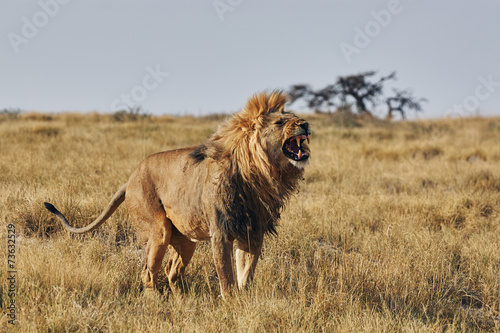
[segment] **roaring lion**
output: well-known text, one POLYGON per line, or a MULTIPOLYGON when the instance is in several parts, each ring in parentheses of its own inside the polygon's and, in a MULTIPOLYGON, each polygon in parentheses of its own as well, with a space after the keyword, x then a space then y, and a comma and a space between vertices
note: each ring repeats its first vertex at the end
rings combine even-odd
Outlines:
POLYGON ((57 216, 67 230, 74 233, 85 233, 95 229, 108 219, 121 203, 125 202, 141 241, 145 245, 146 261, 142 274, 145 290, 154 290, 164 255, 168 246, 170 255, 165 271, 171 287, 184 271, 193 255, 198 241, 210 240, 222 295, 230 293, 236 282, 239 289, 243 288, 253 277, 266 233, 276 233, 275 227, 287 199, 296 188, 310 157, 310 150, 304 142, 310 138, 310 126, 306 121, 285 110, 286 95, 280 92, 258 93, 250 98, 243 110, 226 120, 211 137, 198 146, 157 153, 146 158, 134 171, 127 182, 116 192, 108 206, 95 221, 85 227, 79 228, 72 227, 64 216, 51 204, 45 203, 46 208, 57 216), (233 246, 234 242, 236 246, 235 256, 237 281, 234 280, 233 265, 233 246))

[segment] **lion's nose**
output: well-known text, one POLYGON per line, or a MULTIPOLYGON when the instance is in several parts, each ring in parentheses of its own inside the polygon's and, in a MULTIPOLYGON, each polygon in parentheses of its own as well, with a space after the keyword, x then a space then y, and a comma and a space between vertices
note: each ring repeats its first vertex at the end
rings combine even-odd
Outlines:
POLYGON ((306 122, 304 122, 299 125, 299 126, 307 132, 305 133, 310 133, 309 124, 306 122))

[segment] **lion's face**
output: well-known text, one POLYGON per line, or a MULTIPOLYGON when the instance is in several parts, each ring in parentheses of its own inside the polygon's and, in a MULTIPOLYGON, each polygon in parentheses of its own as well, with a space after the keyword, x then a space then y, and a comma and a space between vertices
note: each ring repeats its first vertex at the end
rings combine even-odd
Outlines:
POLYGON ((311 134, 311 130, 309 124, 304 120, 289 112, 273 112, 268 115, 267 124, 264 137, 265 142, 264 145, 268 148, 268 152, 272 153, 268 156, 278 165, 284 166, 287 162, 298 168, 303 168, 309 163, 310 151, 305 142, 309 143, 309 139, 311 134))

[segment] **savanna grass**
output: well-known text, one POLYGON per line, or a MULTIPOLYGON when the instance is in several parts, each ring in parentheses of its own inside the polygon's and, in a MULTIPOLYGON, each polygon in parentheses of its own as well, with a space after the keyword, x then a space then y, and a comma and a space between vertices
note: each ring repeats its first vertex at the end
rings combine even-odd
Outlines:
POLYGON ((70 236, 43 207, 43 201, 51 201, 77 226, 85 225, 98 215, 112 195, 145 156, 159 151, 198 144, 215 130, 221 117, 152 117, 134 121, 115 121, 112 116, 93 114, 66 114, 56 115, 22 114, 17 117, 0 119, 0 212, 2 249, 0 256, 4 268, 7 261, 7 223, 16 225, 16 285, 17 325, 8 324, 6 270, 0 270, 1 287, 2 327, 19 332, 179 332, 183 331, 226 332, 380 332, 395 331, 446 332, 500 330, 500 118, 478 118, 394 123, 353 119, 339 121, 331 115, 306 115, 313 129, 311 145, 312 158, 299 192, 291 200, 283 213, 277 236, 267 237, 254 281, 248 289, 225 301, 221 299, 209 244, 200 244, 181 284, 183 292, 172 294, 164 277, 158 295, 146 295, 141 291, 140 274, 142 259, 133 228, 124 208, 120 208, 105 225, 90 235, 70 236))

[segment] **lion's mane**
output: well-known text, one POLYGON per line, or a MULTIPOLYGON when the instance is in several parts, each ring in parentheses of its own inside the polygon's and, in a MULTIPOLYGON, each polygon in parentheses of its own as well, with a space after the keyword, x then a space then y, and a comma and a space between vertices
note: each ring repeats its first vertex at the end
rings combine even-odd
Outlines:
POLYGON ((211 159, 219 166, 216 204, 219 227, 237 239, 248 241, 261 238, 263 234, 269 233, 276 234, 275 227, 287 199, 297 186, 298 180, 302 178, 303 170, 295 167, 289 163, 284 166, 275 165, 271 156, 272 152, 267 150, 262 144, 265 129, 269 124, 266 118, 270 112, 283 112, 287 96, 280 92, 273 92, 268 95, 264 93, 254 95, 247 103, 244 109, 221 124, 216 132, 196 149, 191 155, 197 162, 207 159, 211 159))

